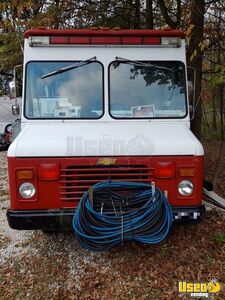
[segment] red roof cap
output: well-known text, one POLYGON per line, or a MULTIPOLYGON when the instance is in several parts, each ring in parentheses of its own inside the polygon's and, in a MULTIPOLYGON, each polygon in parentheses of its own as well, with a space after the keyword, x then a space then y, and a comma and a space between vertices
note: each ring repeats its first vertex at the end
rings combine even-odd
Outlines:
POLYGON ((185 33, 179 30, 168 29, 154 30, 150 30, 146 29, 146 30, 123 29, 67 29, 50 29, 38 28, 36 29, 31 29, 27 30, 24 34, 24 37, 27 38, 31 36, 105 36, 109 37, 118 36, 124 36, 135 37, 139 36, 146 37, 144 36, 152 37, 150 36, 165 37, 176 37, 185 38, 185 33))

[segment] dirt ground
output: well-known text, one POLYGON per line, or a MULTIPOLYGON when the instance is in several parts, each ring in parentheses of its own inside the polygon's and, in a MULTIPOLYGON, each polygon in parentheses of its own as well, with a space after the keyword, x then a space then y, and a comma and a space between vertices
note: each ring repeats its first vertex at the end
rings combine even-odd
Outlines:
MULTIPOLYGON (((225 214, 215 211, 208 211, 203 222, 199 224, 174 226, 171 234, 166 241, 158 245, 152 246, 141 245, 134 243, 129 243, 114 249, 109 252, 95 253, 81 249, 72 233, 62 233, 47 235, 39 231, 15 231, 9 228, 5 216, 6 210, 9 205, 6 158, 6 153, 0 152, 0 299, 108 299, 151 299, 155 300, 166 299, 190 299, 186 296, 178 294, 178 281, 183 280, 207 282, 214 278, 218 280, 222 287, 221 291, 212 299, 225 299, 225 214)), ((207 178, 211 178, 218 150, 218 145, 208 144, 206 154, 206 172, 207 178)), ((218 188, 221 195, 225 196, 224 188, 225 168, 220 178, 218 188)))

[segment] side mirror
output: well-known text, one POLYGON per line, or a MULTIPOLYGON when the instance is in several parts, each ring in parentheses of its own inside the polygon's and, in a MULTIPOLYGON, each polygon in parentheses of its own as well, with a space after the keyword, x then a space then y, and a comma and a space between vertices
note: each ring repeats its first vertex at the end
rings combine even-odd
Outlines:
POLYGON ((194 90, 193 83, 192 81, 188 81, 188 92, 189 98, 191 96, 194 90))
POLYGON ((9 95, 10 99, 12 99, 16 98, 16 94, 15 83, 16 82, 12 81, 10 82, 9 83, 9 95))
POLYGON ((12 113, 15 117, 16 116, 20 115, 20 109, 18 104, 14 104, 16 105, 12 105, 12 113))
POLYGON ((192 107, 192 109, 190 109, 190 115, 192 121, 194 119, 194 115, 196 106, 196 97, 195 92, 196 88, 196 73, 197 73, 195 68, 190 66, 187 67, 188 83, 188 91, 189 103, 192 107))
POLYGON ((16 69, 22 67, 22 65, 18 65, 14 67, 13 76, 13 81, 9 82, 9 95, 10 99, 16 99, 17 94, 16 90, 18 90, 19 94, 20 97, 22 94, 22 85, 21 76, 18 75, 21 74, 17 72, 16 69))

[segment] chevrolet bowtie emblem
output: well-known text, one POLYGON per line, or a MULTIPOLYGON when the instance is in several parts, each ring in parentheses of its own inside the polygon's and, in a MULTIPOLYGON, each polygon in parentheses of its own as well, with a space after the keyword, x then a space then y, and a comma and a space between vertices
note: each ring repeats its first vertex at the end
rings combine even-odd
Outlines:
POLYGON ((97 161, 97 165, 109 166, 110 165, 115 165, 116 161, 116 159, 114 158, 101 158, 97 161))

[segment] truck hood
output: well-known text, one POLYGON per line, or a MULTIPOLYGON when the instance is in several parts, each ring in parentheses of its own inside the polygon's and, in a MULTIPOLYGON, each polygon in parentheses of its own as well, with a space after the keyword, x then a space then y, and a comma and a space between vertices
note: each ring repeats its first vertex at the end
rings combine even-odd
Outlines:
POLYGON ((155 123, 151 122, 141 123, 136 122, 132 124, 124 123, 113 124, 99 122, 93 123, 74 123, 34 124, 24 125, 23 129, 11 145, 8 151, 8 156, 13 157, 61 157, 84 156, 119 156, 130 155, 135 156, 150 155, 203 155, 203 149, 200 143, 185 124, 171 123, 155 123))

